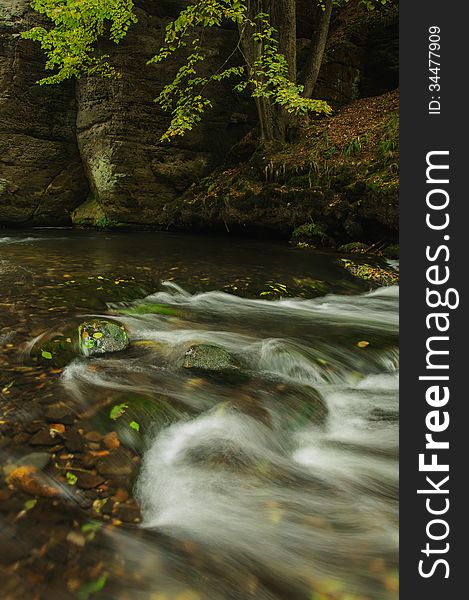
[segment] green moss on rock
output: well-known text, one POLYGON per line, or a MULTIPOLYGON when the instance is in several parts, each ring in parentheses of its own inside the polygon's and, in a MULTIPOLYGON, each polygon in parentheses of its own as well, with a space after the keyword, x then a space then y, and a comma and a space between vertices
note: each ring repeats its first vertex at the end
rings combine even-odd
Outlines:
POLYGON ((361 242, 350 242, 352 243, 345 244, 339 247, 339 251, 344 253, 357 254, 363 254, 367 252, 370 246, 361 242))
POLYGON ((81 324, 78 328, 79 345, 81 353, 85 356, 93 356, 113 352, 121 351, 127 348, 130 342, 124 326, 119 323, 105 320, 93 320, 81 324))
POLYGON ((193 344, 184 354, 182 363, 182 367, 189 370, 214 377, 224 379, 228 381, 243 376, 241 365, 237 358, 232 355, 222 347, 212 344, 193 344))
POLYGON ((374 287, 385 286, 389 286, 398 283, 398 274, 391 268, 382 266, 377 264, 359 263, 346 259, 342 259, 342 262, 345 269, 354 276, 369 283, 374 287))
POLYGON ((108 218, 102 207, 95 197, 90 197, 82 204, 74 210, 71 216, 73 225, 80 227, 91 227, 100 229, 115 228, 119 227, 120 224, 108 218))

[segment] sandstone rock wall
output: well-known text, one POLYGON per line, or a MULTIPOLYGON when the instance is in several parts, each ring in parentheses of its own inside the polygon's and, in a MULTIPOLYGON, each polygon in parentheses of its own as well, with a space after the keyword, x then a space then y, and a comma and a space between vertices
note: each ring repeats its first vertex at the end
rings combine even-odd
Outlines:
MULTIPOLYGON (((137 13, 139 21, 124 41, 113 50, 113 60, 123 77, 117 80, 85 79, 77 84, 78 115, 77 120, 77 139, 92 193, 97 199, 110 222, 124 222, 130 224, 161 224, 167 222, 166 212, 170 211, 172 202, 195 181, 204 176, 217 165, 233 144, 241 138, 254 125, 254 116, 250 103, 245 105, 232 91, 232 84, 227 84, 212 97, 214 107, 194 132, 170 144, 159 141, 168 126, 168 117, 154 101, 163 86, 176 72, 179 65, 171 60, 163 64, 147 66, 146 62, 162 45, 167 16, 174 9, 163 12, 160 3, 141 3, 137 13)), ((211 30, 206 40, 207 56, 204 69, 214 72, 237 45, 237 33, 232 30, 211 30)))
POLYGON ((20 32, 32 26, 33 17, 26 0, 3 0, 0 6, 0 223, 29 223, 53 225, 62 225, 70 222, 70 212, 87 197, 88 187, 77 145, 75 124, 76 120, 76 103, 73 81, 61 87, 40 87, 34 84, 43 74, 44 64, 36 45, 21 38, 20 32))

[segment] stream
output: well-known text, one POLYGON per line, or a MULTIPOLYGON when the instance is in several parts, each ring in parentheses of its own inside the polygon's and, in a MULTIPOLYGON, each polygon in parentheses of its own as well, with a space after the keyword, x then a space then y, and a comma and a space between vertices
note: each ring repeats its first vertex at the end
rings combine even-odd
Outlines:
MULTIPOLYGON (((0 232, 0 332, 3 416, 18 424, 5 432, 0 450, 5 476, 31 452, 52 454, 52 461, 41 471, 59 495, 26 509, 24 517, 5 509, 0 522, 14 554, 18 543, 26 546, 18 559, 18 581, 8 591, 12 598, 27 598, 23 574, 50 569, 51 577, 37 580, 51 600, 71 597, 146 600, 397 600, 398 520, 398 285, 374 290, 344 271, 339 254, 292 248, 280 243, 155 233, 104 233, 57 230, 0 232), (125 325, 132 343, 126 351, 93 358, 73 356, 63 361, 37 359, 37 347, 91 317, 114 318, 125 325), (58 405, 73 413, 75 421, 66 425, 88 441, 75 452, 60 429, 56 446, 37 448, 29 435, 44 426, 49 408, 58 405), (180 366, 188 349, 198 345, 221 347, 238 365, 235 374, 217 376, 180 366), (59 541, 68 553, 57 574, 50 539, 50 514, 63 506, 75 507, 59 541), (64 472, 102 474, 105 481, 89 488, 57 474, 62 460, 64 472), (129 468, 100 469, 100 459, 125 450, 129 468), (139 518, 120 518, 124 488, 139 508, 139 518), (101 441, 111 432, 117 433, 119 449, 101 441), (73 569, 82 559, 88 588, 73 569), (102 508, 112 495, 112 510, 102 508)), ((14 502, 5 490, 6 503, 14 502)))

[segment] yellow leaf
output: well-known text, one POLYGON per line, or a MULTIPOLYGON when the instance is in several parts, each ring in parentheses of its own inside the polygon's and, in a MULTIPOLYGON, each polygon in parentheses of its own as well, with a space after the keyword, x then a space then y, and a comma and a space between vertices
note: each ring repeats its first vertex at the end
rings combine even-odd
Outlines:
POLYGON ((358 347, 361 348, 367 348, 365 347, 369 346, 370 342, 366 341, 359 341, 357 344, 358 347))

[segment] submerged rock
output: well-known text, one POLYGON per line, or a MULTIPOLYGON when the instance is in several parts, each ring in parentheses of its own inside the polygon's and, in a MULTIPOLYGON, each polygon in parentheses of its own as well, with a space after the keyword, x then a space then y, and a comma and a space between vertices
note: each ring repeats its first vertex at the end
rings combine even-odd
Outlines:
POLYGON ((234 376, 242 376, 241 366, 237 359, 222 347, 210 344, 194 344, 185 353, 183 359, 183 368, 203 373, 209 375, 230 378, 234 376))
POLYGON ((106 353, 122 351, 127 348, 130 342, 124 326, 115 322, 104 320, 96 320, 82 323, 78 329, 80 352, 86 356, 93 356, 106 353))

